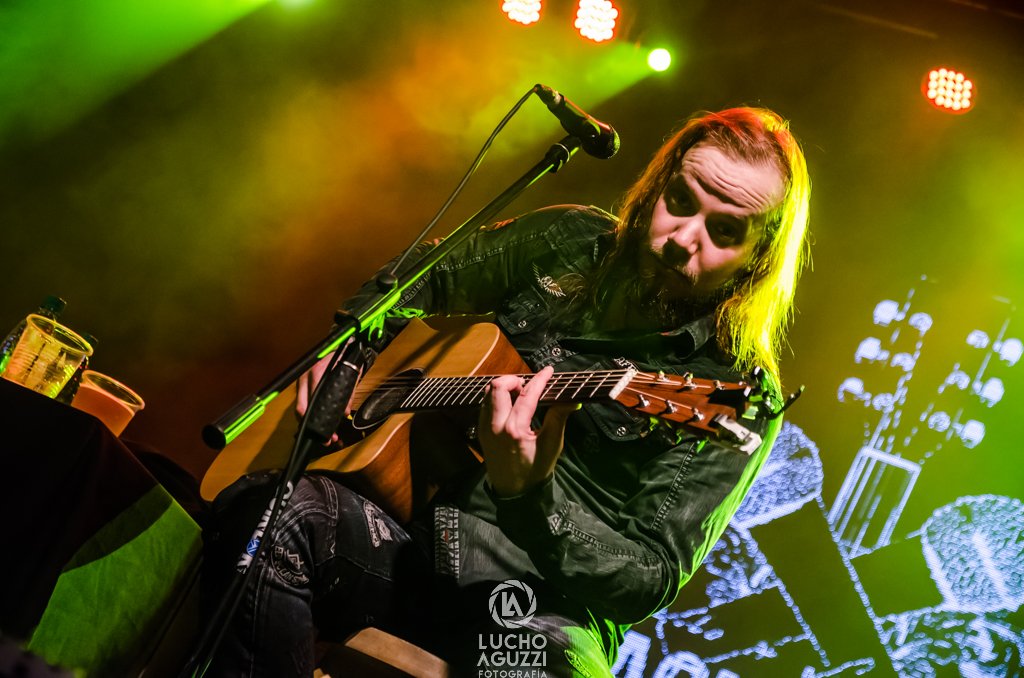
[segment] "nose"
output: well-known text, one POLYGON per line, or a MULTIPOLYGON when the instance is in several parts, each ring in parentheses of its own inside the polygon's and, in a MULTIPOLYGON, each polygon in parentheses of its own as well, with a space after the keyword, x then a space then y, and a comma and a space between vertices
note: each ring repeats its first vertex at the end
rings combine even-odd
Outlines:
POLYGON ((670 235, 670 239, 676 247, 685 250, 691 257, 699 250, 701 234, 703 230, 703 218, 699 215, 692 216, 680 219, 675 229, 670 235))

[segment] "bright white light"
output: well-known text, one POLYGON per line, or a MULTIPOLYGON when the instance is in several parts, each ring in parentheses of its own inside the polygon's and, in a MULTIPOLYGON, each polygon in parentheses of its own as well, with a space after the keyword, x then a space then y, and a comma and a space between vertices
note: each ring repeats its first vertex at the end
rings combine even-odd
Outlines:
POLYGON ((506 0, 502 5, 502 11, 512 20, 527 26, 540 20, 541 0, 506 0))
POLYGON ((582 36, 598 42, 608 40, 613 37, 618 11, 609 0, 580 0, 574 24, 582 36))
POLYGON ((648 57, 648 64, 654 71, 662 72, 668 69, 671 64, 672 57, 668 50, 662 48, 658 48, 651 51, 648 57))
POLYGON ((922 84, 922 92, 934 107, 953 113, 965 113, 972 105, 972 99, 974 92, 974 85, 964 74, 951 69, 939 68, 931 71, 925 75, 922 84))

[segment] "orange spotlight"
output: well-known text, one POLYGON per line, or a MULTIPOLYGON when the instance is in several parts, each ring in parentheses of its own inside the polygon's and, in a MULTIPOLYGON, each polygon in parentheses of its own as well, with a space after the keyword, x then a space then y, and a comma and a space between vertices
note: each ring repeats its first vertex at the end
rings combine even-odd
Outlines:
POLYGON ((574 25, 582 36, 596 42, 600 42, 611 39, 614 35, 618 11, 609 0, 580 0, 574 25))
POLYGON ((541 0, 505 0, 502 5, 502 11, 507 15, 510 20, 526 25, 537 22, 540 18, 541 0))
POLYGON ((933 106, 946 112, 957 114, 962 114, 973 108, 976 91, 973 82, 960 72, 943 67, 931 70, 924 78, 922 85, 922 92, 933 106))

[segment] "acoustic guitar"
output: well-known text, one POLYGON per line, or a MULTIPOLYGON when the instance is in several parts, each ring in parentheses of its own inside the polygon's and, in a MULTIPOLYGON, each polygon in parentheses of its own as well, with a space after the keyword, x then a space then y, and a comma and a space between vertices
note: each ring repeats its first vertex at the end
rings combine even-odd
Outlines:
MULTIPOLYGON (((325 454, 308 465, 309 471, 325 471, 341 474, 346 482, 374 501, 400 521, 405 521, 445 478, 480 460, 477 454, 452 455, 452 448, 467 449, 468 434, 489 383, 498 374, 519 374, 529 380, 529 370, 496 325, 483 322, 441 332, 414 318, 380 355, 357 387, 352 404, 351 427, 362 432, 356 442, 325 454)), ((671 422, 695 433, 723 441, 749 454, 759 447, 762 439, 739 422, 755 415, 763 400, 759 383, 726 383, 683 375, 642 372, 627 364, 619 369, 577 372, 555 372, 540 399, 541 404, 615 401, 638 413, 671 422)), ((294 412, 295 386, 270 403, 265 414, 221 452, 206 473, 201 486, 202 496, 209 501, 236 479, 254 471, 285 468, 298 424, 294 412)))

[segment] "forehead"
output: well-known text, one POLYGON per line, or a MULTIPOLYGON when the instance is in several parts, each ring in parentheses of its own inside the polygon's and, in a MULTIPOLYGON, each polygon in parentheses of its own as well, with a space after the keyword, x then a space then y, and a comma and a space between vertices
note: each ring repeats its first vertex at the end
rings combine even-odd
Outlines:
POLYGON ((781 202, 784 192, 783 174, 772 162, 752 161, 741 158, 714 145, 706 142, 694 146, 685 153, 680 164, 679 173, 685 178, 724 203, 755 214, 768 212, 781 202))

